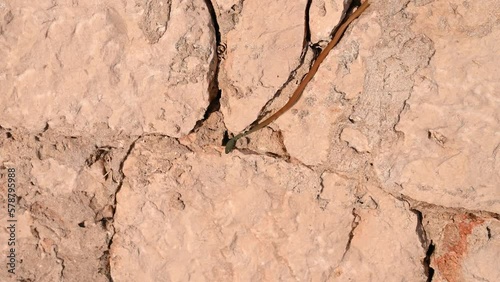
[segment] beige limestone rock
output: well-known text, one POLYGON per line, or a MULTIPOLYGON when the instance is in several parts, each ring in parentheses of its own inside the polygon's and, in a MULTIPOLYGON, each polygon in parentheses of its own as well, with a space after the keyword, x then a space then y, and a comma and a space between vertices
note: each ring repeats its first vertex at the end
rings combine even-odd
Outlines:
POLYGON ((111 248, 111 270, 114 281, 157 281, 164 278, 179 282, 190 277, 203 280, 241 280, 262 279, 325 280, 334 277, 334 269, 340 265, 344 274, 350 277, 348 269, 359 269, 359 265, 351 265, 351 252, 355 252, 358 259, 371 262, 374 268, 361 270, 367 274, 382 272, 386 263, 397 264, 411 277, 422 278, 420 259, 423 255, 415 230, 417 217, 401 202, 379 192, 361 192, 355 181, 338 174, 326 172, 320 178, 314 172, 302 166, 286 163, 267 157, 237 154, 222 156, 213 153, 201 159, 181 145, 169 139, 153 137, 138 142, 124 164, 125 181, 117 196, 116 231, 111 248), (382 251, 393 246, 401 246, 402 257, 384 261, 382 251), (383 236, 373 248, 370 233, 373 228, 383 236), (360 239, 351 239, 351 230, 360 235, 360 239), (386 222, 379 217, 381 212, 391 220, 386 222), (360 217, 359 228, 352 224, 360 217), (372 252, 380 252, 380 257, 374 258, 372 252), (358 208, 361 212, 353 214, 358 208))
POLYGON ((145 0, 140 2, 131 1, 93 2, 78 1, 71 3, 16 1, 4 5, 3 10, 9 15, 2 25, 1 50, 0 80, 2 87, 0 98, 0 124, 7 127, 21 125, 31 131, 40 131, 48 124, 56 127, 67 126, 79 132, 95 132, 95 124, 104 123, 114 130, 121 130, 128 134, 140 134, 150 132, 159 132, 173 136, 178 136, 188 133, 197 121, 202 118, 208 104, 209 85, 214 75, 215 39, 210 16, 204 2, 199 0, 178 2, 145 0))
MULTIPOLYGON (((106 272, 108 243, 113 230, 108 223, 112 216, 109 205, 116 187, 111 178, 105 175, 105 169, 112 161, 102 153, 96 158, 91 157, 94 147, 88 138, 66 138, 59 133, 49 130, 35 138, 26 131, 13 131, 7 135, 3 129, 0 139, 0 184, 2 188, 0 199, 3 211, 7 210, 7 169, 12 168, 16 169, 15 178, 17 200, 15 204, 16 243, 15 248, 17 257, 16 275, 11 275, 5 270, 0 273, 0 281, 30 280, 35 281, 108 281, 106 272)), ((3 242, 7 242, 8 235, 5 228, 1 228, 0 238, 3 242)), ((1 222, 7 222, 10 217, 4 211, 0 215, 1 222)), ((7 244, 3 244, 0 249, 3 254, 7 255, 7 244)))
POLYGON ((249 280, 256 277, 275 279, 282 277, 289 279, 308 279, 320 272, 327 272, 332 259, 338 259, 342 254, 348 231, 339 232, 332 236, 326 227, 334 225, 338 228, 349 228, 349 218, 331 216, 328 208, 325 212, 316 204, 316 196, 319 190, 319 180, 312 171, 300 166, 284 163, 268 157, 245 157, 240 154, 221 156, 217 154, 200 159, 193 153, 187 153, 187 149, 170 141, 156 138, 148 138, 137 144, 124 165, 125 181, 117 197, 118 205, 115 224, 116 230, 111 253, 113 279, 117 281, 135 281, 140 278, 146 281, 156 281, 160 276, 176 281, 184 280, 189 277, 205 280, 249 280), (172 196, 184 203, 181 210, 171 203, 172 196), (167 167, 158 171, 157 167, 167 167), (303 248, 305 241, 308 247, 303 248))
POLYGON ((343 1, 321 0, 315 0, 311 1, 310 12, 310 21, 309 21, 311 33, 311 42, 316 43, 323 41, 329 41, 330 36, 335 26, 339 23, 344 7, 343 1))
POLYGON ((500 29, 493 15, 500 12, 499 5, 464 1, 458 1, 447 3, 436 1, 422 7, 409 6, 409 12, 414 13, 415 23, 411 29, 432 41, 436 51, 426 68, 416 74, 410 98, 406 103, 406 108, 401 114, 396 129, 404 135, 404 139, 396 147, 390 146, 379 158, 380 162, 390 159, 390 170, 380 171, 385 183, 390 187, 397 186, 398 191, 418 200, 450 207, 462 207, 473 210, 485 210, 500 213, 500 164, 498 157, 500 138, 500 99, 498 93, 500 86, 500 77, 496 71, 499 61, 498 56, 494 54, 500 34, 500 29), (484 17, 472 18, 469 13, 484 14, 484 17))
MULTIPOLYGON (((8 222, 8 168, 16 167, 17 269, 15 276, 1 270, 0 281, 251 281, 499 281, 500 274, 496 262, 499 251, 499 138, 497 53, 499 6, 495 1, 375 1, 347 30, 337 47, 333 49, 295 107, 266 128, 239 140, 236 150, 227 156, 222 145, 230 135, 284 105, 314 60, 313 47, 303 45, 307 1, 202 1, 198 0, 84 1, 0 1, 0 207, 0 222, 8 222)), ((323 46, 337 20, 344 1, 311 1, 309 17, 312 44, 323 46)), ((8 229, 0 228, 0 256, 8 254, 8 229)))
MULTIPOLYGON (((309 165, 320 165, 329 159, 329 153, 334 149, 332 145, 340 134, 340 124, 345 124, 346 117, 351 111, 349 99, 356 103, 356 97, 362 94, 363 82, 363 72, 366 67, 365 61, 373 55, 371 49, 374 41, 380 34, 380 28, 377 24, 367 25, 368 19, 376 16, 372 14, 368 14, 357 21, 357 25, 352 28, 352 34, 346 35, 344 41, 331 51, 310 83, 298 103, 290 112, 286 113, 276 122, 282 130, 287 150, 290 155, 309 165)), ((371 143, 369 139, 363 142, 371 143)))
POLYGON ((341 139, 349 144, 350 147, 361 153, 363 152, 367 152, 371 151, 369 146, 368 141, 365 135, 359 131, 351 128, 344 128, 342 131, 341 139))
POLYGON ((353 211, 357 218, 351 235, 352 240, 344 260, 334 271, 333 280, 346 281, 426 281, 422 260, 425 256, 425 252, 420 245, 419 238, 415 230, 418 223, 416 215, 411 211, 406 203, 389 196, 376 187, 368 187, 366 192, 373 202, 373 206, 363 206, 353 211), (395 271, 387 271, 388 266, 395 271))
POLYGON ((261 109, 266 103, 287 80, 291 71, 299 67, 304 35, 304 22, 306 1, 289 1, 282 0, 269 2, 264 4, 257 1, 251 1, 243 2, 240 19, 233 29, 227 33, 227 57, 222 63, 219 81, 223 94, 221 110, 225 118, 225 124, 230 131, 237 132, 241 131, 257 118, 261 109))

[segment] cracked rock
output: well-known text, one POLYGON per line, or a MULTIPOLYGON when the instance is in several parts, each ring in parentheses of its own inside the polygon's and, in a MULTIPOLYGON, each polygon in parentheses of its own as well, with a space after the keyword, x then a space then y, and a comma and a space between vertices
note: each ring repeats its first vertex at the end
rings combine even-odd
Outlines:
MULTIPOLYGON (((296 105, 264 129, 240 139, 231 154, 224 154, 224 146, 232 136, 253 122, 270 116, 286 103, 341 20, 344 4, 360 1, 326 0, 269 1, 257 0, 218 0, 0 1, 0 222, 12 219, 7 211, 15 199, 16 274, 0 271, 0 281, 68 281, 83 282, 188 281, 500 281, 497 259, 500 249, 500 140, 498 44, 500 38, 498 1, 449 1, 415 0, 371 1, 371 6, 353 21, 319 68, 296 105)), ((0 227, 1 257, 11 252, 7 243, 14 233, 0 227)))

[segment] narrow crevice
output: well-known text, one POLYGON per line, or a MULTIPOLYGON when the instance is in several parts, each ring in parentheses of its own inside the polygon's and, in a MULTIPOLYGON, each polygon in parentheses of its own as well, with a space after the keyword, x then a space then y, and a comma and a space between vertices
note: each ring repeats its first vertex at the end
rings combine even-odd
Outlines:
POLYGON ((277 133, 278 138, 277 138, 281 148, 283 151, 283 155, 282 157, 289 160, 291 158, 290 154, 289 154, 285 144, 284 136, 281 130, 275 131, 276 135, 277 133))
MULTIPOLYGON (((215 70, 213 79, 210 83, 209 88, 209 100, 212 102, 209 104, 213 104, 213 100, 218 100, 218 96, 220 99, 220 91, 218 83, 218 76, 220 64, 220 59, 216 50, 216 54, 214 57, 215 70)), ((206 5, 211 17, 212 23, 214 30, 216 42, 215 46, 217 51, 221 43, 221 35, 216 13, 213 4, 211 0, 205 0, 206 5)), ((206 119, 210 115, 206 113, 204 117, 206 119)), ((210 109, 210 106, 207 110, 207 113, 210 109)))
POLYGON ((221 59, 217 53, 217 51, 221 45, 221 35, 219 25, 217 19, 217 15, 211 0, 205 0, 206 6, 210 14, 214 31, 216 41, 215 48, 215 54, 211 63, 212 67, 209 69, 214 69, 213 77, 209 84, 208 90, 209 96, 209 104, 206 110, 202 119, 197 121, 194 127, 189 133, 195 132, 198 128, 202 126, 204 121, 209 117, 211 113, 219 111, 220 105, 221 91, 219 87, 218 77, 220 68, 221 59))
POLYGON ((191 131, 189 132, 191 133, 195 132, 199 129, 212 113, 219 111, 220 107, 221 90, 219 89, 215 97, 214 98, 210 100, 210 103, 207 108, 204 115, 203 119, 197 121, 195 125, 191 131))
POLYGON ((99 264, 98 273, 105 275, 106 277, 109 281, 113 281, 111 276, 110 265, 110 254, 109 247, 108 245, 108 250, 104 251, 102 256, 99 259, 99 264))
POLYGON ((324 180, 323 175, 322 173, 319 178, 320 178, 320 184, 319 182, 320 187, 316 196, 317 199, 320 199, 321 197, 322 192, 323 194, 324 188, 324 182, 323 184, 324 180))
POLYGON ((135 147, 136 143, 143 138, 143 135, 141 135, 132 142, 128 149, 119 166, 120 181, 118 184, 116 191, 115 190, 114 203, 113 203, 115 210, 114 208, 113 214, 113 216, 116 211, 116 209, 117 201, 116 196, 120 191, 122 187, 124 179, 125 179, 125 174, 123 171, 124 166, 126 161, 135 147))
MULTIPOLYGON (((123 185, 123 182, 125 178, 125 175, 123 171, 125 163, 131 153, 134 149, 137 142, 143 138, 143 135, 138 137, 133 141, 132 141, 125 155, 121 161, 119 165, 119 170, 118 172, 120 176, 119 182, 116 189, 114 193, 113 206, 113 220, 116 214, 117 202, 117 195, 120 191, 123 185)), ((106 264, 102 268, 104 273, 110 282, 114 282, 111 275, 111 262, 109 254, 113 241, 115 234, 114 226, 115 225, 111 224, 112 228, 113 228, 112 233, 109 239, 107 249, 103 253, 103 258, 107 258, 106 264)))
POLYGON ((352 9, 355 7, 357 7, 361 6, 361 1, 359 0, 345 0, 344 3, 344 5, 341 17, 339 22, 335 27, 330 34, 330 37, 333 37, 339 27, 344 21, 348 12, 351 11, 352 13, 352 9))
MULTIPOLYGON (((258 156, 262 157, 263 155, 274 158, 274 159, 283 161, 287 163, 303 167, 311 171, 315 171, 316 167, 311 165, 308 165, 297 159, 292 157, 283 156, 278 154, 274 154, 269 152, 259 152, 254 150, 247 147, 243 147, 245 148, 238 148, 239 153, 246 155, 258 156)), ((224 141, 227 143, 227 140, 224 141)))
POLYGON ((435 244, 434 246, 432 239, 431 241, 428 248, 426 252, 426 255, 423 261, 424 269, 425 273, 427 277, 427 282, 432 282, 435 270, 430 266, 431 264, 431 257, 435 249, 435 244))
POLYGON ((435 246, 432 240, 429 241, 429 239, 425 230, 423 220, 424 220, 423 213, 417 209, 411 208, 410 211, 416 214, 417 218, 416 232, 422 247, 426 252, 425 256, 422 262, 424 270, 424 272, 427 277, 427 282, 431 282, 434 274, 434 269, 430 266, 431 262, 431 257, 434 251, 435 246))
POLYGON ((417 234, 422 247, 423 248, 425 249, 428 248, 429 243, 426 232, 423 225, 423 216, 422 212, 416 209, 410 209, 411 212, 415 213, 417 217, 417 221, 416 232, 417 234))
POLYGON ((299 165, 307 169, 312 172, 316 170, 317 168, 317 166, 315 165, 310 165, 306 164, 297 158, 291 156, 287 158, 285 157, 286 158, 282 158, 287 162, 291 164, 299 165))
POLYGON ((354 208, 353 207, 352 214, 354 218, 351 224, 351 230, 349 233, 349 237, 344 253, 343 253, 341 261, 343 261, 345 257, 351 246, 352 240, 354 236, 354 232, 357 227, 359 224, 361 218, 360 217, 356 212, 356 209, 354 208))
MULTIPOLYGON (((427 277, 427 282, 431 282, 435 273, 435 269, 431 267, 431 258, 435 250, 436 246, 432 239, 430 239, 425 230, 424 214, 419 210, 431 210, 435 213, 456 215, 457 214, 463 214, 471 218, 475 218, 479 217, 484 218, 498 219, 500 218, 499 214, 487 211, 477 210, 468 210, 464 208, 442 206, 426 202, 415 200, 408 196, 401 194, 399 196, 395 196, 389 193, 389 194, 399 200, 404 201, 410 205, 410 210, 417 215, 417 221, 416 232, 423 248, 426 251, 425 256, 422 262, 425 274, 427 277)), ((488 234, 489 239, 492 234, 488 234)))
MULTIPOLYGON (((213 113, 219 111, 220 107, 221 90, 219 88, 217 91, 217 93, 214 98, 211 99, 209 106, 208 106, 203 118, 203 120, 205 120, 213 113)), ((216 87, 218 88, 218 86, 216 87)))
POLYGON ((469 214, 476 216, 476 217, 489 218, 500 220, 500 214, 489 211, 481 210, 472 210, 461 207, 450 207, 417 200, 414 199, 409 196, 403 194, 395 195, 391 193, 386 193, 389 195, 401 201, 404 201, 408 203, 413 210, 417 208, 421 210, 423 209, 428 210, 432 210, 439 209, 444 212, 456 213, 469 214))
POLYGON ((321 210, 325 211, 330 201, 326 199, 323 199, 321 196, 324 190, 324 180, 323 176, 324 174, 323 172, 320 176, 320 181, 319 186, 320 186, 316 196, 316 199, 317 203, 321 210))
MULTIPOLYGON (((396 129, 396 128, 401 121, 401 117, 405 110, 409 109, 409 104, 408 102, 411 98, 413 94, 415 86, 415 79, 413 78, 415 74, 418 70, 429 66, 432 59, 436 53, 436 49, 434 47, 434 42, 430 41, 432 42, 432 48, 431 52, 428 56, 427 60, 425 64, 418 67, 410 74, 410 79, 412 79, 413 83, 410 89, 409 89, 407 98, 403 101, 403 104, 401 108, 396 117, 396 121, 392 127, 393 131, 397 134, 398 138, 404 137, 404 133, 403 132, 396 129)), ((401 11, 407 8, 407 6, 409 2, 407 2, 404 6, 401 11)), ((416 38, 414 35, 413 37, 408 40, 413 40, 416 38)))
POLYGON ((302 57, 304 57, 306 52, 307 48, 306 48, 311 40, 310 21, 310 10, 313 0, 308 0, 306 4, 305 10, 305 14, 304 18, 305 20, 304 29, 304 33, 303 50, 301 56, 302 57))
POLYGON ((221 146, 226 146, 227 143, 230 139, 228 132, 228 130, 225 130, 222 138, 221 146))
POLYGON ((60 261, 61 266, 60 277, 61 280, 64 280, 64 272, 66 267, 65 264, 65 260, 60 256, 59 255, 59 251, 58 246, 55 246, 53 250, 55 255, 56 259, 60 261))
POLYGON ((397 136, 398 139, 400 139, 404 138, 404 132, 397 130, 396 128, 401 121, 401 117, 404 112, 409 108, 408 103, 409 99, 410 100, 413 93, 414 86, 413 84, 411 88, 409 91, 408 95, 403 102, 403 104, 398 113, 396 116, 396 120, 392 127, 393 132, 395 132, 397 136))

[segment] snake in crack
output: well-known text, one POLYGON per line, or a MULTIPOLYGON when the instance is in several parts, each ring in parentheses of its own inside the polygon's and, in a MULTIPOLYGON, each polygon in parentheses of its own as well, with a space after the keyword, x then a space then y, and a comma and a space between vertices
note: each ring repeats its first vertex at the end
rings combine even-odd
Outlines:
POLYGON ((370 5, 369 1, 365 1, 341 24, 334 34, 333 38, 329 43, 317 57, 309 71, 302 80, 286 104, 276 112, 266 119, 253 126, 247 131, 242 132, 235 136, 226 143, 225 152, 227 154, 233 150, 236 144, 236 141, 241 138, 265 127, 274 121, 283 114, 294 106, 300 98, 306 87, 318 70, 321 63, 322 63, 334 46, 336 46, 345 31, 351 22, 360 16, 366 9, 370 5))

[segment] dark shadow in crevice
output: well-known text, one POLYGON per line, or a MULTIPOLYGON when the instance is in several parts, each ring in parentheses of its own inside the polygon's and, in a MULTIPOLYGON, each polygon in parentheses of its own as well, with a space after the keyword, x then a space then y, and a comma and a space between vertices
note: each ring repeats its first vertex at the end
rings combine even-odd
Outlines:
POLYGON ((220 61, 217 54, 217 49, 221 42, 221 36, 219 26, 217 19, 217 15, 214 8, 213 3, 209 0, 205 0, 206 6, 210 14, 211 18, 212 25, 214 29, 215 39, 216 39, 214 52, 215 52, 209 71, 214 71, 213 78, 209 82, 208 91, 209 95, 208 100, 210 101, 202 119, 197 121, 194 127, 190 132, 191 133, 196 131, 210 115, 210 114, 219 110, 220 106, 221 91, 219 87, 218 78, 219 71, 220 67, 220 61))
POLYGON ((354 237, 354 232, 357 227, 358 226, 361 219, 361 218, 357 213, 355 208, 354 207, 352 211, 353 219, 351 225, 351 230, 349 233, 348 241, 345 248, 341 261, 343 261, 345 257, 350 249, 352 241, 354 237))
POLYGON ((417 217, 417 221, 416 232, 418 236, 420 242, 423 249, 426 249, 426 254, 422 262, 424 270, 424 272, 427 277, 427 282, 431 282, 433 278, 434 273, 434 269, 430 266, 431 262, 431 257, 435 249, 435 246, 432 240, 429 241, 429 239, 425 230, 423 222, 424 218, 422 212, 418 210, 413 208, 414 209, 409 209, 414 213, 415 213, 417 217))
POLYGON ((222 141, 221 145, 224 146, 226 146, 227 142, 230 140, 229 135, 227 130, 225 130, 224 133, 222 140, 222 141))
MULTIPOLYGON (((206 5, 211 17, 211 19, 214 30, 216 42, 215 47, 215 54, 213 59, 212 64, 215 64, 215 69, 214 76, 209 85, 209 97, 210 105, 218 96, 220 99, 220 90, 218 84, 218 76, 220 61, 217 55, 217 49, 219 45, 220 47, 221 41, 221 35, 219 25, 217 19, 217 15, 214 8, 213 3, 209 0, 205 0, 206 5)), ((205 114, 204 118, 208 118, 208 114, 205 114)), ((207 111, 208 113, 208 108, 207 111)))
POLYGON ((431 262, 431 257, 435 249, 435 246, 431 239, 431 241, 428 248, 426 252, 426 255, 423 262, 424 268, 425 273, 427 277, 427 282, 431 282, 433 278, 435 270, 430 266, 431 262))
POLYGON ((426 249, 428 245, 428 240, 426 232, 423 226, 423 216, 422 212, 416 209, 410 209, 417 217, 417 221, 416 232, 418 236, 419 240, 421 244, 422 248, 426 249))

